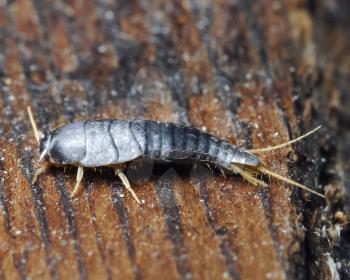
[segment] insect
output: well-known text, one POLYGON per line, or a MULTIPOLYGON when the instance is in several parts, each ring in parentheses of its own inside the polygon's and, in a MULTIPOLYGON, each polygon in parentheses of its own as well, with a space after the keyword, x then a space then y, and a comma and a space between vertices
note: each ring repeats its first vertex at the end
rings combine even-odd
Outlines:
POLYGON ((28 112, 35 136, 39 144, 41 166, 35 173, 33 177, 33 184, 37 181, 38 176, 47 170, 50 164, 59 165, 72 165, 77 167, 77 174, 75 187, 71 195, 73 199, 81 190, 81 183, 83 176, 84 168, 107 166, 114 168, 116 174, 133 197, 140 204, 141 202, 132 188, 127 178, 123 172, 123 164, 138 158, 145 157, 157 160, 170 161, 182 159, 192 159, 197 161, 213 163, 222 170, 227 170, 239 174, 250 183, 256 186, 268 186, 265 182, 256 178, 256 173, 266 174, 310 192, 324 198, 323 195, 301 184, 267 169, 256 154, 267 152, 285 147, 303 139, 318 130, 320 126, 309 132, 291 141, 273 147, 250 150, 239 148, 219 138, 191 127, 181 126, 176 124, 145 120, 134 120, 130 121, 109 119, 103 120, 91 120, 72 123, 58 128, 48 133, 41 139, 30 108, 28 106, 28 112))

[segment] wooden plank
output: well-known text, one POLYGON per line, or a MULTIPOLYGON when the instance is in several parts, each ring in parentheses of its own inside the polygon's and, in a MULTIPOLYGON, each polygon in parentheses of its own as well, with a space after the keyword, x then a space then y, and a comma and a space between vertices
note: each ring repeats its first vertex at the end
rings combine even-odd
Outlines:
POLYGON ((340 8, 344 1, 335 1, 336 13, 320 1, 170 1, 158 0, 149 2, 96 0, 68 1, 16 0, 0 4, 0 65, 1 69, 0 108, 0 277, 4 279, 60 279, 68 276, 72 279, 152 279, 156 278, 177 279, 345 279, 350 276, 349 259, 346 223, 349 212, 348 169, 348 99, 346 95, 349 82, 349 38, 346 34, 350 23, 340 8), (163 165, 138 162, 128 167, 127 173, 137 194, 145 203, 139 207, 109 169, 87 171, 83 181, 85 192, 73 201, 69 196, 75 182, 75 168, 51 168, 34 186, 30 183, 37 164, 37 146, 26 113, 26 106, 32 107, 40 129, 46 131, 71 121, 92 118, 151 119, 192 125, 246 148, 272 146, 293 138, 321 123, 326 127, 320 133, 290 148, 263 155, 262 160, 274 171, 302 182, 318 191, 327 191, 327 202, 275 180, 265 178, 270 187, 257 189, 237 176, 224 176, 202 164, 183 166, 168 163, 163 165), (338 25, 336 32, 330 27, 329 17, 338 25))

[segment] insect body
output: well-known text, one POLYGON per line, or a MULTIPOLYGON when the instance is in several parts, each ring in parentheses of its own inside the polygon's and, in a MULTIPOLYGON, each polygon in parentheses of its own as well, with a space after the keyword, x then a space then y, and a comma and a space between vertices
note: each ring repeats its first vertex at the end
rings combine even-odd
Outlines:
POLYGON ((214 163, 221 167, 230 169, 231 164, 240 164, 252 166, 257 166, 260 162, 256 156, 240 149, 218 138, 194 128, 180 126, 175 124, 152 121, 144 121, 136 120, 132 121, 116 120, 95 120, 93 121, 75 122, 52 131, 40 141, 40 158, 49 160, 55 164, 71 164, 86 167, 98 167, 125 163, 140 157, 147 157, 159 160, 173 160, 190 158, 214 163))
POLYGON ((73 197, 80 191, 80 185, 83 175, 83 168, 90 167, 110 166, 114 168, 116 173, 136 200, 140 203, 139 199, 132 189, 120 166, 125 163, 141 157, 146 157, 158 160, 170 161, 181 159, 190 159, 212 163, 222 169, 230 170, 239 174, 254 185, 266 185, 263 181, 259 180, 253 175, 257 172, 267 174, 307 190, 323 197, 324 196, 300 184, 264 168, 258 157, 254 154, 279 148, 297 141, 313 132, 309 133, 290 142, 274 147, 248 151, 234 146, 224 140, 194 128, 182 126, 175 124, 144 120, 135 120, 131 121, 121 120, 92 120, 72 123, 49 132, 46 136, 39 141, 38 132, 29 108, 28 110, 37 139, 40 144, 40 160, 45 164, 34 174, 33 183, 37 180, 38 175, 45 171, 49 164, 68 165, 73 165, 78 167, 76 184, 71 196, 73 197))

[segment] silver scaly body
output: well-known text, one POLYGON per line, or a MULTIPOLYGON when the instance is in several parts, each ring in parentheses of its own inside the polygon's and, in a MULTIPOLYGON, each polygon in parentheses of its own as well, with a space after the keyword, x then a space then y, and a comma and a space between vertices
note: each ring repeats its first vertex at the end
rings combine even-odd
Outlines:
POLYGON ((52 131, 41 141, 41 151, 42 157, 47 157, 55 164, 71 164, 86 167, 94 167, 105 166, 123 163, 142 157, 146 157, 162 161, 169 161, 181 159, 190 159, 214 163, 220 167, 230 169, 230 164, 240 164, 252 166, 258 166, 260 162, 256 156, 230 144, 224 140, 194 128, 175 124, 144 120, 136 120, 130 121, 110 119, 106 120, 94 120, 72 123, 52 131))

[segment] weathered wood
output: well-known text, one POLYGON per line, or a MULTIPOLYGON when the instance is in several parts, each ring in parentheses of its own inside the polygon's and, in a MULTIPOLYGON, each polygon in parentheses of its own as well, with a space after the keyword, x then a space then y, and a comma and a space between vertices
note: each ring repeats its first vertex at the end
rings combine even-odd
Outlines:
POLYGON ((346 226, 350 203, 349 182, 349 101, 348 94, 350 69, 348 4, 346 0, 333 1, 333 6, 327 6, 326 1, 165 1, 123 1, 101 0, 69 1, 17 0, 0 2, 0 65, 1 69, 0 108, 0 277, 4 279, 62 279, 164 279, 337 279, 350 277, 348 230, 346 226), (245 147, 264 147, 288 141, 320 123, 324 125, 322 132, 293 147, 261 156, 262 160, 278 173, 294 178, 319 191, 326 190, 327 202, 274 180, 269 181, 269 188, 257 189, 237 176, 224 177, 204 166, 157 165, 137 163, 136 171, 130 166, 127 173, 137 194, 146 203, 140 208, 109 169, 88 171, 83 181, 85 192, 77 199, 71 200, 69 196, 75 181, 75 168, 53 168, 34 185, 30 184, 37 162, 37 146, 26 113, 26 106, 32 107, 40 129, 47 131, 59 125, 76 120, 92 118, 142 118, 190 124, 245 147))

